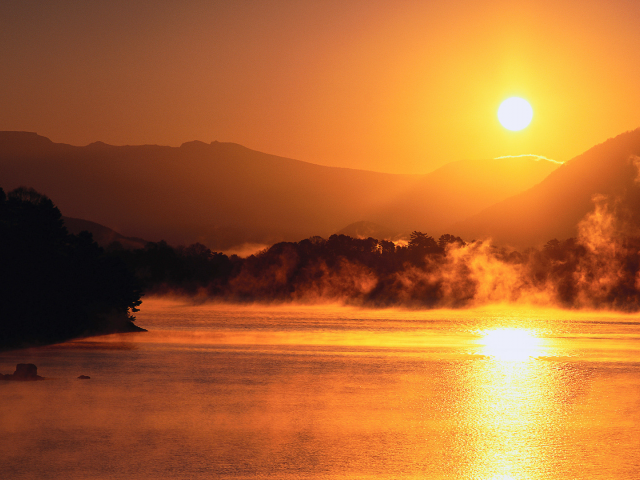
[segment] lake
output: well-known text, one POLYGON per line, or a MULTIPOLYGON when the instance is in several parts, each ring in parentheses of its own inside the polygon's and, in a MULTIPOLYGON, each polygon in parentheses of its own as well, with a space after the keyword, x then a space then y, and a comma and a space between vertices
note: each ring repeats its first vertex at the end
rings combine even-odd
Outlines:
POLYGON ((571 312, 530 307, 497 306, 465 310, 370 310, 339 306, 238 306, 223 304, 190 305, 181 300, 145 299, 135 322, 150 332, 104 336, 0 354, 0 373, 12 373, 17 363, 35 363, 45 382, 0 382, 0 476, 9 479, 181 479, 204 478, 243 479, 635 479, 640 478, 640 316, 603 312, 571 312), (78 375, 90 375, 91 380, 78 380, 78 375))

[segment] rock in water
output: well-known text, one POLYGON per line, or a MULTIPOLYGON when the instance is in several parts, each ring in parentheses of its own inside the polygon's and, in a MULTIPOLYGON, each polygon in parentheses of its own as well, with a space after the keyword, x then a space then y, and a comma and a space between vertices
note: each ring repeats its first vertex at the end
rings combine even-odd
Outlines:
POLYGON ((24 381, 42 380, 45 379, 37 374, 37 369, 36 365, 32 364, 17 364, 15 372, 11 375, 1 375, 1 380, 24 381))
POLYGON ((37 377, 37 368, 35 364, 17 364, 16 369, 13 375, 20 378, 30 378, 37 377))

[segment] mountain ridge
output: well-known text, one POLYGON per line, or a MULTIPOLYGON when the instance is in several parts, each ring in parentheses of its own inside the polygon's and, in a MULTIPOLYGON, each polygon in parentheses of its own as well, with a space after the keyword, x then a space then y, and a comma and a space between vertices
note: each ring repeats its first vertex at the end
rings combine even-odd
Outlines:
POLYGON ((640 217, 640 205, 638 201, 637 166, 630 157, 640 155, 640 128, 625 132, 596 145, 562 165, 539 183, 512 197, 503 200, 462 221, 454 223, 449 227, 467 237, 484 238, 491 237, 495 242, 519 247, 540 244, 552 238, 567 238, 577 236, 577 224, 594 208, 593 196, 597 194, 608 196, 612 202, 621 200, 627 213, 633 217, 640 217), (522 222, 522 218, 526 218, 528 222, 522 222))
POLYGON ((494 202, 541 180, 557 167, 525 159, 511 161, 460 161, 425 175, 392 174, 319 165, 256 151, 235 143, 187 141, 179 147, 153 145, 113 146, 98 141, 81 147, 57 143, 34 133, 0 131, 0 178, 6 191, 25 184, 50 197, 67 216, 90 220, 114 229, 126 237, 144 238, 153 241, 164 239, 173 244, 189 244, 197 241, 217 250, 244 243, 271 243, 283 240, 295 241, 314 235, 327 236, 355 222, 366 220, 400 231, 422 230, 438 236, 452 220, 461 220, 494 202), (466 178, 468 192, 461 191, 453 196, 446 193, 460 183, 460 178, 466 178), (532 175, 518 174, 518 168, 531 169, 532 175))

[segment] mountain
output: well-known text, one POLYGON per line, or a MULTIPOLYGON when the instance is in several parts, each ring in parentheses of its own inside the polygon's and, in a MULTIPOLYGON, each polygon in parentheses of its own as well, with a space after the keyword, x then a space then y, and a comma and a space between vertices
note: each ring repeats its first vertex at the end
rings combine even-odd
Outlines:
POLYGON ((607 196, 618 212, 637 224, 640 219, 640 188, 636 180, 638 173, 636 156, 640 155, 640 128, 622 134, 592 148, 567 162, 538 184, 527 190, 492 206, 465 220, 450 226, 451 231, 468 239, 490 237, 497 243, 524 246, 540 244, 554 238, 562 239, 576 236, 578 222, 594 209, 593 195, 600 194, 607 196))
POLYGON ((464 160, 452 162, 422 177, 412 186, 385 205, 377 218, 379 222, 396 230, 423 229, 434 235, 453 232, 448 228, 451 224, 464 219, 470 215, 523 191, 540 182, 561 165, 561 163, 531 155, 526 156, 506 157, 487 160, 464 160))
POLYGON ((77 234, 84 230, 92 233, 94 241, 103 247, 107 247, 114 242, 120 243, 124 249, 134 249, 143 248, 148 242, 142 239, 133 237, 126 237, 115 231, 107 227, 94 222, 80 219, 62 216, 66 229, 72 234, 77 234))
POLYGON ((106 225, 126 236, 156 241, 163 239, 172 244, 188 244, 198 241, 214 249, 225 249, 244 243, 267 244, 283 240, 298 240, 314 235, 327 236, 354 222, 369 221, 400 231, 422 230, 434 236, 443 233, 447 224, 463 219, 516 192, 531 187, 556 168, 556 164, 524 158, 478 162, 461 161, 424 175, 397 175, 317 165, 258 152, 233 143, 189 142, 177 147, 151 145, 133 146, 111 146, 99 141, 83 147, 60 144, 31 132, 0 132, 0 184, 6 191, 22 185, 32 187, 51 198, 65 215, 106 225))
POLYGON ((173 244, 200 242, 220 248, 246 242, 267 243, 285 239, 295 240, 314 234, 327 235, 360 218, 415 182, 418 176, 396 175, 320 166, 257 152, 236 144, 191 142, 175 147, 149 145, 137 146, 113 146, 95 143, 82 147, 54 143, 33 133, 4 131, 0 135, 0 184, 6 191, 25 184, 51 197, 63 213, 70 217, 88 219, 116 230, 126 236, 140 237, 154 241, 164 239, 173 244))

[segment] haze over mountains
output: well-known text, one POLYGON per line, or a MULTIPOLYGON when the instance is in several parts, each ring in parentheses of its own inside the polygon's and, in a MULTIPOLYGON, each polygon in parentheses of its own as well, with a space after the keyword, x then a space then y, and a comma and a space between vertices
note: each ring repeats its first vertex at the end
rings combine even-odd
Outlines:
POLYGON ((640 185, 638 181, 638 167, 640 160, 640 128, 622 134, 592 148, 562 165, 541 182, 530 189, 500 202, 465 220, 451 226, 453 232, 466 238, 481 238, 490 237, 497 243, 520 247, 540 244, 553 238, 563 239, 577 236, 577 224, 590 212, 594 210, 594 194, 604 195, 613 213, 625 221, 625 228, 630 229, 627 233, 638 235, 638 231, 633 231, 633 225, 640 225, 640 185))
POLYGON ((268 243, 284 240, 296 241, 313 235, 328 236, 355 222, 364 221, 374 222, 392 231, 422 230, 432 235, 446 234, 449 226, 538 183, 559 166, 555 163, 531 157, 454 162, 426 175, 398 175, 322 166, 253 151, 237 144, 190 142, 178 147, 156 146, 113 146, 98 142, 81 147, 55 143, 44 137, 28 132, 0 132, 0 184, 6 191, 22 185, 32 187, 51 198, 66 216, 96 222, 114 229, 126 236, 155 241, 164 239, 173 244, 188 244, 198 241, 214 249, 223 249, 247 242, 268 243))
POLYGON ((132 249, 144 248, 148 241, 143 239, 132 237, 126 237, 107 227, 97 223, 81 219, 67 217, 63 216, 62 218, 69 233, 76 235, 83 231, 87 231, 91 232, 96 243, 102 246, 107 246, 114 242, 118 242, 123 248, 132 249))
POLYGON ((575 237, 577 223, 593 209, 593 194, 603 194, 630 223, 640 223, 640 186, 636 180, 640 141, 640 128, 620 135, 594 147, 563 165, 529 156, 477 161, 456 161, 425 175, 398 175, 321 166, 253 151, 237 144, 190 142, 178 147, 150 146, 111 146, 98 142, 82 147, 58 144, 31 132, 0 132, 0 184, 6 191, 24 184, 49 196, 70 219, 72 229, 82 228, 82 219, 109 226, 127 237, 106 230, 96 230, 104 242, 114 238, 130 246, 163 239, 174 244, 188 244, 198 241, 214 249, 225 249, 245 243, 268 244, 283 240, 296 241, 313 235, 328 236, 339 231, 354 235, 379 234, 391 238, 401 232, 420 230, 435 236, 448 232, 470 240, 491 237, 495 242, 519 247, 540 244, 552 238, 575 237))

